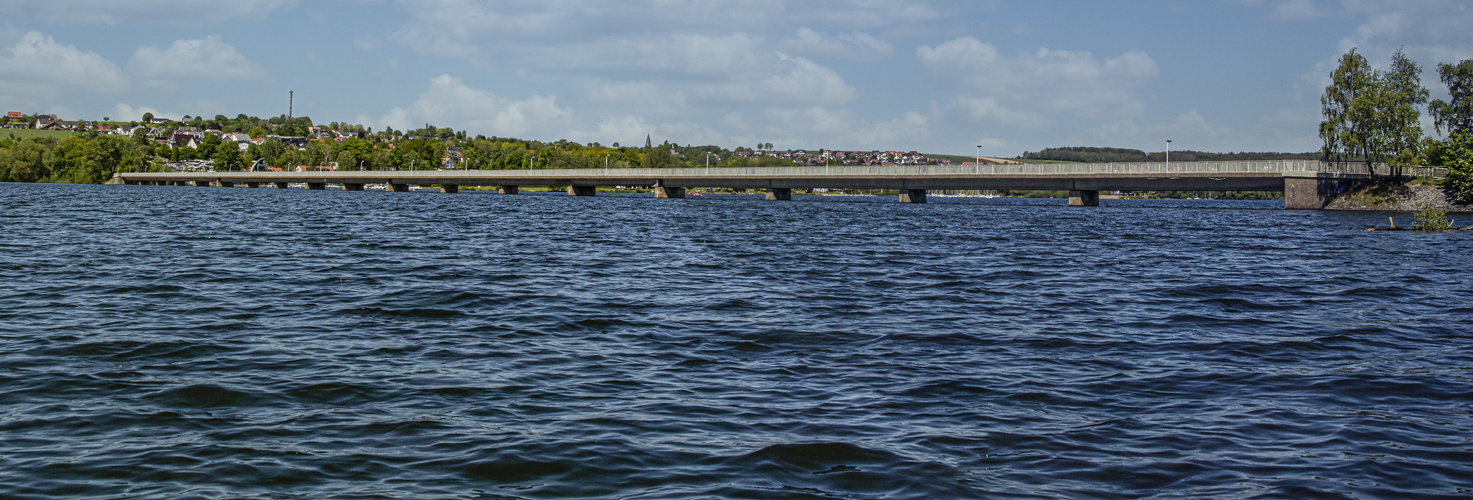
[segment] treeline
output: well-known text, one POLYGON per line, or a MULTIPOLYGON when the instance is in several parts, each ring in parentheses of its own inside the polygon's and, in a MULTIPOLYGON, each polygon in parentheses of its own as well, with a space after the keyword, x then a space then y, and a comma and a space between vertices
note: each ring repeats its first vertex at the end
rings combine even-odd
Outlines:
POLYGON ((743 158, 719 146, 696 146, 665 143, 648 147, 607 146, 566 141, 545 142, 512 138, 473 136, 463 131, 429 125, 412 131, 387 128, 378 132, 360 125, 333 122, 324 127, 315 127, 310 117, 259 118, 240 114, 232 119, 219 114, 213 118, 191 117, 160 124, 149 124, 153 117, 145 112, 141 120, 127 124, 139 127, 129 136, 86 131, 65 137, 34 137, 25 139, 0 131, 0 182, 47 182, 102 183, 115 172, 168 171, 170 163, 191 160, 209 160, 217 171, 246 170, 258 165, 287 171, 333 165, 339 170, 452 169, 524 169, 730 167, 778 166, 793 165, 792 160, 770 157, 743 158), (203 131, 246 134, 256 139, 242 150, 240 144, 203 131), (195 147, 173 145, 176 133, 196 134, 195 147))
POLYGON ((13 135, 0 140, 0 182, 45 182, 100 183, 106 181, 115 171, 144 169, 152 161, 153 150, 146 138, 89 133, 63 138, 32 138, 18 141, 13 135))
MULTIPOLYGON (((1166 156, 1165 152, 1148 153, 1141 150, 1103 147, 1061 147, 1059 148, 1047 148, 1037 152, 1026 152, 1020 157, 1025 159, 1092 163, 1165 161, 1166 156)), ((1252 160, 1312 160, 1321 158, 1318 153, 1239 152, 1219 153, 1185 150, 1170 152, 1171 161, 1229 161, 1252 160)))

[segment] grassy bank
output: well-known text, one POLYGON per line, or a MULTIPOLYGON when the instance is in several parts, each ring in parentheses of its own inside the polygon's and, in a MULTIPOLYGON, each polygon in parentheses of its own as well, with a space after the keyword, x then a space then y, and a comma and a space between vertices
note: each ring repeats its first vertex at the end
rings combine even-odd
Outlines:
POLYGON ((17 140, 23 140, 40 137, 41 138, 61 138, 76 135, 76 132, 70 131, 41 130, 31 129, 0 129, 0 138, 8 137, 14 135, 17 140))

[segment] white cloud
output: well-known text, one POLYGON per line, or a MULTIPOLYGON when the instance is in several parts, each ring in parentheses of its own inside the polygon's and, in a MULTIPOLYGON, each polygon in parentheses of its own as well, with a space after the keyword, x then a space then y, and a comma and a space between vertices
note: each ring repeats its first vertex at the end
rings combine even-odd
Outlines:
POLYGON ((146 106, 133 107, 125 103, 119 103, 114 108, 113 112, 110 116, 116 120, 127 121, 141 120, 144 113, 151 113, 156 117, 165 117, 175 119, 179 119, 182 115, 176 112, 161 112, 154 108, 146 106))
POLYGON ((50 23, 67 24, 110 24, 164 21, 175 23, 195 24, 220 22, 231 18, 260 16, 273 10, 296 5, 296 0, 233 0, 225 3, 209 0, 132 0, 124 1, 102 0, 50 0, 46 1, 17 1, 5 3, 6 12, 19 18, 38 18, 50 23))
POLYGON ((976 122, 992 118, 1017 122, 1026 126, 1045 125, 1044 117, 1053 113, 1067 113, 1079 117, 1103 117, 1136 116, 1143 112, 1143 105, 1135 98, 1135 91, 1156 76, 1159 71, 1153 60, 1143 52, 1133 50, 1102 62, 1090 53, 1042 48, 1031 54, 1004 56, 994 46, 970 37, 961 37, 934 47, 924 46, 917 49, 917 57, 926 73, 940 86, 953 92, 953 100, 948 111, 951 116, 976 122))
POLYGON ((1313 19, 1330 16, 1330 11, 1315 4, 1314 0, 1283 0, 1278 3, 1270 14, 1270 19, 1279 22, 1286 22, 1313 19))
POLYGON ((0 55, 0 95, 49 96, 64 88, 77 88, 100 92, 119 91, 126 82, 126 78, 116 65, 94 52, 85 52, 73 46, 58 43, 51 37, 36 31, 29 31, 6 54, 0 55))
POLYGON ((729 83, 707 86, 700 91, 703 97, 776 105, 785 103, 796 104, 840 105, 853 101, 860 94, 856 89, 846 84, 841 76, 831 69, 806 59, 777 53, 776 58, 765 70, 766 75, 755 80, 748 80, 739 76, 729 83))
POLYGON ((381 128, 385 125, 400 129, 413 129, 428 123, 473 131, 489 135, 552 138, 564 136, 572 112, 557 106, 553 97, 533 96, 524 100, 516 101, 465 85, 461 79, 445 74, 431 80, 429 88, 420 94, 417 101, 404 108, 395 108, 377 120, 360 115, 359 121, 381 128))
POLYGON ((1335 53, 1327 54, 1299 77, 1294 86, 1298 100, 1316 102, 1329 82, 1329 75, 1338 64, 1339 58, 1353 48, 1366 57, 1373 67, 1385 68, 1395 50, 1401 50, 1411 59, 1423 67, 1423 84, 1431 91, 1433 98, 1446 97, 1446 88, 1438 81, 1436 70, 1437 63, 1452 63, 1473 58, 1473 31, 1466 28, 1473 24, 1473 7, 1456 0, 1430 0, 1418 1, 1396 0, 1346 0, 1343 4, 1344 14, 1365 17, 1363 23, 1339 41, 1335 53))
POLYGON ((196 80, 216 82, 259 79, 266 76, 265 70, 248 60, 218 35, 211 35, 204 39, 186 40, 176 40, 166 49, 161 50, 156 46, 139 47, 127 65, 131 74, 142 79, 165 82, 176 80, 196 80))
POLYGON ((894 49, 892 45, 867 33, 857 31, 850 33, 835 35, 817 32, 807 27, 800 27, 795 37, 784 42, 786 49, 793 52, 808 53, 859 60, 873 59, 893 55, 894 49))

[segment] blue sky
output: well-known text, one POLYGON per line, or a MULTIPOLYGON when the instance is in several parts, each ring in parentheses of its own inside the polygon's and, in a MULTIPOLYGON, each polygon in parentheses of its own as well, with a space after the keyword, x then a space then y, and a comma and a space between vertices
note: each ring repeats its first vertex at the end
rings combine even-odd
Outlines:
POLYGON ((1355 46, 1380 68, 1398 47, 1425 68, 1423 81, 1435 98, 1447 95, 1435 72, 1436 63, 1473 58, 1473 8, 1461 1, 1335 0, 1065 1, 781 1, 777 0, 501 1, 110 0, 0 1, 0 108, 81 118, 239 114, 273 116, 286 113, 288 90, 295 90, 295 115, 375 127, 415 128, 429 122, 478 134, 642 145, 643 139, 734 147, 770 142, 778 148, 896 149, 940 153, 1009 156, 1050 146, 1114 146, 1160 151, 1169 137, 1174 148, 1210 151, 1317 151, 1318 99, 1338 56, 1355 46))

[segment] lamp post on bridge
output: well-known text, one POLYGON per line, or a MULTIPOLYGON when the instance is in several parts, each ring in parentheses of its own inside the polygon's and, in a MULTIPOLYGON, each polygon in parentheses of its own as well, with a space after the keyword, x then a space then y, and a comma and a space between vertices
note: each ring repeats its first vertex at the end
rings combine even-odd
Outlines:
POLYGON ((1169 172, 1169 159, 1170 147, 1172 140, 1167 138, 1166 142, 1165 165, 1167 172, 1169 172))

